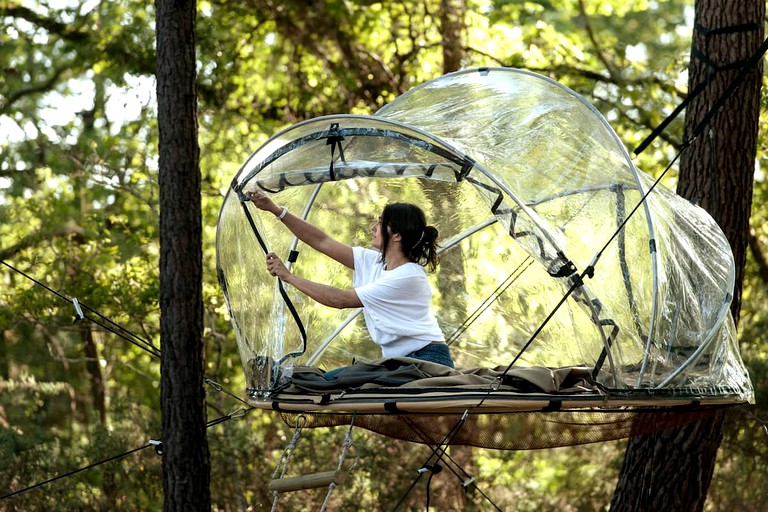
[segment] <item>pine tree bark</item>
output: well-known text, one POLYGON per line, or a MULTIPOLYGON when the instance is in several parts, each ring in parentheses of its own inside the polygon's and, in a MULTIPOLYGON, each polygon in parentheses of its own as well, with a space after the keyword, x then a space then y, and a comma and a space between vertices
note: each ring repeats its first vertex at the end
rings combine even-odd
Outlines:
POLYGON ((465 25, 466 4, 465 0, 441 0, 440 5, 440 21, 441 33, 443 40, 442 46, 443 52, 443 74, 445 74, 459 70, 462 64, 462 60, 464 56, 464 47, 462 43, 462 35, 464 31, 465 25))
POLYGON ((156 72, 159 134, 160 242, 161 384, 164 511, 197 511, 210 510, 210 457, 206 435, 203 344, 201 179, 199 167, 199 149, 197 140, 195 30, 195 0, 156 0, 157 68, 156 72))
MULTIPOLYGON (((738 321, 741 302, 741 291, 747 253, 760 106, 762 77, 762 60, 754 67, 736 92, 729 97, 706 128, 682 155, 678 193, 705 208, 722 228, 732 247, 736 265, 736 288, 731 309, 734 319, 738 321)), ((724 94, 748 60, 755 55, 764 39, 765 0, 746 0, 734 3, 727 0, 699 0, 696 4, 696 22, 704 29, 694 32, 694 46, 707 58, 691 58, 689 69, 689 91, 706 81, 708 85, 704 92, 692 101, 686 114, 686 141, 716 101, 724 94), (726 33, 715 33, 715 29, 725 29, 726 33), (738 28, 737 32, 729 33, 728 28, 738 28)))
MULTIPOLYGON (((755 55, 764 38, 765 1, 697 0, 694 33, 689 71, 689 91, 694 91, 701 82, 708 82, 705 90, 691 101, 685 118, 685 141, 697 135, 681 157, 678 193, 704 207, 721 226, 733 250, 736 266, 736 287, 731 309, 734 319, 738 322, 748 239, 762 78, 762 64, 755 66, 737 90, 729 97, 700 134, 693 133, 707 114, 726 91, 748 59, 755 55)), ((686 426, 630 439, 611 507, 611 511, 701 511, 704 507, 722 435, 723 414, 719 413, 686 426)))

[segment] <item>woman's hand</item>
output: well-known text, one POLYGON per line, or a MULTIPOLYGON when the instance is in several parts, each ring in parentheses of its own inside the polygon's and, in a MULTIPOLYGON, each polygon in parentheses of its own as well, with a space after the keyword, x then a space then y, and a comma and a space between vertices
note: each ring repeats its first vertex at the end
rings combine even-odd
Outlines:
POLYGON ((278 215, 281 211, 281 209, 265 192, 258 190, 248 191, 244 193, 256 207, 260 209, 278 215))
POLYGON ((283 262, 274 252, 269 252, 266 257, 266 264, 268 272, 273 276, 277 277, 285 281, 287 277, 291 275, 290 271, 287 268, 283 262))
POLYGON ((317 283, 291 273, 282 261, 275 253, 271 252, 266 255, 266 263, 267 269, 272 276, 278 277, 281 281, 290 285, 321 304, 340 309, 358 307, 363 307, 363 305, 354 289, 345 290, 327 285, 317 283))

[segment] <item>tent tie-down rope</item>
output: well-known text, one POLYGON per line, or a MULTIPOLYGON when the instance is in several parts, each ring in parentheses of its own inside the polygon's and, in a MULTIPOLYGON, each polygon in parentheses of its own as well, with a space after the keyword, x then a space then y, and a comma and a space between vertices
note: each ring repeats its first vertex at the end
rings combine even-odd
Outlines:
POLYGON ((441 462, 445 463, 446 467, 454 474, 459 481, 463 490, 466 494, 471 490, 479 493, 497 511, 501 512, 501 510, 488 495, 483 492, 477 485, 475 477, 469 474, 457 461, 453 459, 447 451, 448 446, 459 431, 461 426, 468 416, 468 409, 446 437, 437 445, 430 441, 430 437, 414 422, 405 416, 404 421, 415 433, 421 437, 424 443, 432 447, 430 454, 417 471, 417 475, 409 487, 392 510, 396 512, 424 474, 430 473, 427 483, 426 504, 426 509, 429 510, 431 480, 434 475, 442 471, 441 462), (458 475, 460 470, 463 475, 458 475))
POLYGON ((121 454, 113 456, 77 469, 48 479, 7 494, 0 497, 0 501, 19 495, 57 481, 77 474, 109 462, 115 461, 150 447, 156 445, 154 440, 150 440, 147 444, 130 450, 121 454))
POLYGON ((456 341, 469 327, 484 312, 526 271, 535 261, 528 255, 496 288, 469 316, 462 322, 446 340, 446 344, 450 345, 456 341))
MULTIPOLYGON (((740 71, 723 94, 717 100, 693 131, 688 139, 682 143, 681 148, 691 144, 700 134, 709 123, 711 119, 727 100, 746 79, 748 74, 759 64, 768 49, 768 38, 766 38, 754 54, 749 58, 733 64, 731 68, 742 64, 740 71)), ((708 87, 710 81, 704 80, 674 109, 633 152, 637 157, 645 150, 687 106, 690 102, 708 87)), ((760 28, 756 25, 739 25, 732 27, 725 27, 718 29, 706 29, 697 23, 696 30, 706 36, 713 34, 735 33, 760 28)), ((709 64, 710 60, 695 47, 692 51, 695 57, 706 57, 703 61, 709 64)), ((717 70, 728 69, 718 67, 717 70)))
MULTIPOLYGON (((346 480, 346 475, 343 467, 347 452, 350 448, 354 448, 352 440, 352 432, 355 418, 354 414, 345 437, 339 457, 337 468, 334 470, 290 477, 284 477, 293 453, 301 438, 301 433, 307 422, 305 415, 299 415, 296 419, 294 427, 294 433, 291 440, 285 448, 276 466, 269 484, 269 489, 273 495, 272 512, 277 510, 278 499, 281 492, 286 492, 316 488, 327 486, 327 492, 320 511, 324 512, 335 488, 346 480)), ((356 452, 353 464, 346 471, 350 472, 356 468, 359 458, 356 452)))
POLYGON ((159 358, 161 354, 159 349, 149 341, 142 338, 99 313, 85 304, 81 302, 76 298, 70 298, 48 286, 19 269, 1 259, 0 263, 15 272, 65 301, 72 304, 75 309, 75 323, 86 319, 122 338, 141 349, 159 358), (82 310, 85 310, 96 315, 98 319, 91 316, 82 310))
MULTIPOLYGON (((163 452, 163 441, 160 439, 150 439, 147 444, 132 449, 120 454, 92 463, 88 465, 28 486, 13 492, 0 496, 0 501, 25 493, 62 479, 66 478, 107 463, 121 459, 150 447, 154 448, 155 452, 158 456, 162 456, 163 452)), ((220 424, 228 420, 245 416, 252 408, 249 409, 239 408, 231 413, 212 420, 206 423, 206 429, 220 424)))
MULTIPOLYGON (((138 347, 159 358, 161 354, 160 350, 149 341, 143 339, 129 330, 82 303, 75 297, 70 299, 63 294, 51 288, 22 271, 0 259, 0 263, 19 274, 58 297, 72 304, 75 309, 75 323, 84 320, 88 320, 122 338, 138 347), (101 323, 83 312, 83 308, 96 315, 106 323, 101 323)), ((223 392, 246 406, 245 412, 253 408, 249 403, 225 388, 220 384, 206 377, 205 382, 212 386, 216 391, 223 392)), ((232 413, 225 418, 235 413, 232 413)))
MULTIPOLYGON (((0 501, 28 492, 54 482, 80 473, 85 471, 110 462, 121 459, 150 447, 154 447, 155 452, 158 456, 162 456, 163 452, 163 441, 160 439, 150 439, 147 444, 141 446, 90 464, 85 466, 28 486, 13 492, 0 496, 0 501)), ((240 407, 229 413, 206 423, 206 429, 220 424, 231 419, 242 417, 255 408, 220 384, 206 377, 205 382, 212 386, 217 391, 222 392, 246 405, 247 408, 240 407)), ((73 303, 76 303, 77 299, 73 299, 73 303)))

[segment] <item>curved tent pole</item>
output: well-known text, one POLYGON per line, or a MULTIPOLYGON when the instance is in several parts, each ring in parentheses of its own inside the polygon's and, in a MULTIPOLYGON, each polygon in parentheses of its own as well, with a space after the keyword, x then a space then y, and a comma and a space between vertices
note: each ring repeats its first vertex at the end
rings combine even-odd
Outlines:
POLYGON ((627 187, 620 185, 610 184, 612 185, 604 185, 584 187, 582 188, 570 190, 551 195, 528 203, 528 205, 534 207, 545 203, 549 201, 585 193, 607 191, 615 192, 615 188, 619 187, 623 190, 639 190, 633 187, 627 187))
MULTIPOLYGON (((614 193, 616 197, 616 217, 620 226, 625 216, 625 201, 624 190, 639 190, 635 187, 628 186, 621 184, 612 184, 603 186, 592 186, 566 191, 548 196, 529 203, 529 206, 534 207, 556 199, 592 192, 609 191, 614 193)), ((634 301, 632 295, 632 286, 629 280, 629 269, 624 251, 625 244, 623 230, 619 235, 619 247, 622 272, 625 287, 627 291, 627 298, 630 308, 633 312, 633 319, 640 338, 645 337, 640 321, 634 308, 634 301)))
MULTIPOLYGON (((569 273, 557 277, 565 277, 572 276, 576 270, 575 266, 565 255, 563 251, 555 241, 553 236, 543 227, 544 223, 532 209, 526 205, 503 183, 499 180, 481 164, 475 162, 475 168, 479 171, 517 204, 523 212, 527 213, 530 218, 550 243, 558 256, 565 262, 561 272, 568 266, 569 273)), ((603 339, 603 351, 593 371, 594 376, 598 373, 602 364, 607 355, 615 379, 615 371, 610 354, 610 349, 615 336, 606 336, 602 328, 605 321, 601 320, 599 316, 600 311, 593 300, 580 300, 591 311, 591 318, 597 327, 603 339)), ((514 359, 513 364, 531 344, 535 338, 552 316, 550 314, 514 359)), ((582 276, 578 277, 579 283, 572 283, 565 298, 573 293, 578 288, 586 288, 582 276)), ((593 259, 588 268, 593 272, 599 253, 593 259)))
MULTIPOLYGON (((372 136, 387 137, 403 141, 436 154, 460 166, 461 170, 456 176, 457 182, 466 178, 472 168, 477 169, 496 186, 510 197, 530 219, 559 255, 568 263, 563 253, 540 217, 487 169, 475 161, 468 155, 456 149, 449 143, 416 127, 377 116, 375 122, 393 126, 391 130, 358 127, 340 128, 334 123, 328 128, 308 134, 283 145, 274 151, 239 181, 241 188, 268 165, 287 153, 308 143, 324 139, 331 140, 346 136, 372 136), (398 131, 398 129, 415 132, 424 138, 419 139, 398 131)), ((332 119, 357 120, 370 120, 371 116, 347 115, 326 116, 302 122, 273 137, 274 139, 291 130, 312 123, 327 122, 332 119)), ((250 159, 240 169, 245 169, 250 159)), ((289 182, 282 186, 291 186, 289 182)), ((590 106, 595 113, 600 113, 590 106)), ((483 186, 480 182, 474 184, 483 186)), ((580 99, 586 105, 590 105, 580 99)), ((554 84, 558 83, 550 80, 554 84)))
POLYGON ((309 358, 306 363, 307 366, 312 366, 315 361, 328 346, 343 330, 349 324, 363 312, 363 308, 357 308, 343 321, 339 325, 326 339, 314 353, 309 358))
MULTIPOLYGON (((349 127, 345 128, 333 127, 316 131, 295 139, 275 150, 240 180, 241 187, 252 179, 266 167, 284 155, 306 144, 320 140, 334 141, 341 137, 386 137, 405 142, 436 154, 464 168, 470 158, 466 155, 452 148, 452 146, 444 141, 417 128, 383 118, 375 118, 376 123, 392 125, 393 129, 386 129, 366 127, 349 127), (397 130, 412 131, 421 135, 423 139, 416 138, 397 130)), ((325 123, 331 119, 352 120, 371 120, 371 116, 347 115, 338 115, 336 116, 326 116, 303 122, 295 125, 294 129, 310 123, 314 124, 325 123)), ((286 132, 287 130, 273 137, 273 140, 286 132)), ((242 166, 244 170, 251 158, 242 166)), ((283 185, 290 186, 290 182, 283 185)))
POLYGON ((723 320, 726 314, 730 314, 730 303, 732 299, 731 295, 727 294, 725 299, 718 313, 717 320, 707 334, 704 341, 699 345, 695 351, 664 380, 656 386, 656 389, 662 389, 666 386, 684 370, 689 366, 694 363, 709 346, 714 339, 715 334, 717 333, 722 325, 723 320))
MULTIPOLYGON (((641 200, 649 233, 649 248, 651 259, 652 283, 652 300, 647 342, 640 376, 641 378, 648 359, 650 346, 653 341, 659 307, 659 291, 658 256, 654 225, 647 199, 651 189, 646 190, 643 184, 639 173, 623 143, 599 110, 573 91, 553 80, 551 81, 574 94, 576 98, 589 108, 606 128, 615 142, 617 147, 624 157, 634 178, 638 188, 642 196, 641 200)), ((633 209, 630 216, 637 210, 633 209)), ((610 346, 605 348, 610 350, 610 346)))
MULTIPOLYGON (((302 221, 307 219, 311 209, 318 196, 323 183, 318 183, 315 187, 309 198, 305 207, 302 213, 302 221)), ((296 250, 298 245, 299 238, 294 235, 290 250, 290 254, 298 254, 296 250)), ((288 269, 290 270, 292 264, 295 260, 295 256, 288 261, 288 269)))

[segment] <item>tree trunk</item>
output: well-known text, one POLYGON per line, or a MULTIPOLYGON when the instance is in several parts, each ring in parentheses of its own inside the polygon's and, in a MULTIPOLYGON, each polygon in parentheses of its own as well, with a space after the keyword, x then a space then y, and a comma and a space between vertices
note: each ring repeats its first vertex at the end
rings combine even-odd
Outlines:
POLYGON ((441 33, 443 40, 442 46, 443 50, 443 74, 445 74, 459 70, 462 64, 462 59, 464 55, 464 48, 462 42, 462 34, 464 29, 465 13, 466 9, 465 0, 441 0, 440 5, 440 19, 441 33))
MULTIPOLYGON (((678 193, 705 208, 722 228, 733 250, 736 266, 736 287, 731 309, 734 319, 738 322, 748 242, 762 82, 762 61, 753 69, 733 95, 727 99, 716 116, 682 155, 678 193)), ((747 60, 754 55, 763 41, 764 33, 763 21, 766 6, 764 0, 745 0, 741 2, 731 2, 727 0, 699 0, 696 5, 696 23, 711 30, 742 26, 740 31, 733 33, 705 35, 694 31, 694 46, 707 55, 711 63, 692 57, 689 67, 689 91, 697 87, 706 80, 710 84, 688 107, 685 125, 687 140, 714 103, 724 94, 747 60), (737 69, 729 69, 728 65, 737 65, 737 69)))
MULTIPOLYGON (((682 155, 678 193, 704 207, 721 226, 732 247, 736 264, 736 287, 731 309, 734 319, 738 321, 748 238, 761 90, 762 64, 752 69, 738 89, 723 103, 721 108, 682 155)), ((719 413, 696 423, 650 435, 630 439, 616 490, 610 510, 703 511, 722 434, 723 414, 719 413)), ((686 141, 692 137, 696 128, 737 76, 745 61, 755 54, 764 38, 765 1, 697 0, 696 5, 696 22, 689 68, 689 91, 693 91, 701 82, 709 83, 703 92, 692 100, 686 114, 685 125, 686 141)))
POLYGON ((86 360, 85 365, 91 387, 91 397, 93 406, 99 417, 100 423, 102 427, 107 427, 106 388, 99 360, 98 349, 90 325, 81 322, 79 329, 81 339, 86 360))
POLYGON ((194 0, 156 0, 158 124, 159 128, 160 274, 161 340, 162 348, 161 375, 164 511, 210 510, 210 457, 206 435, 203 344, 201 183, 196 113, 195 4, 194 0))

